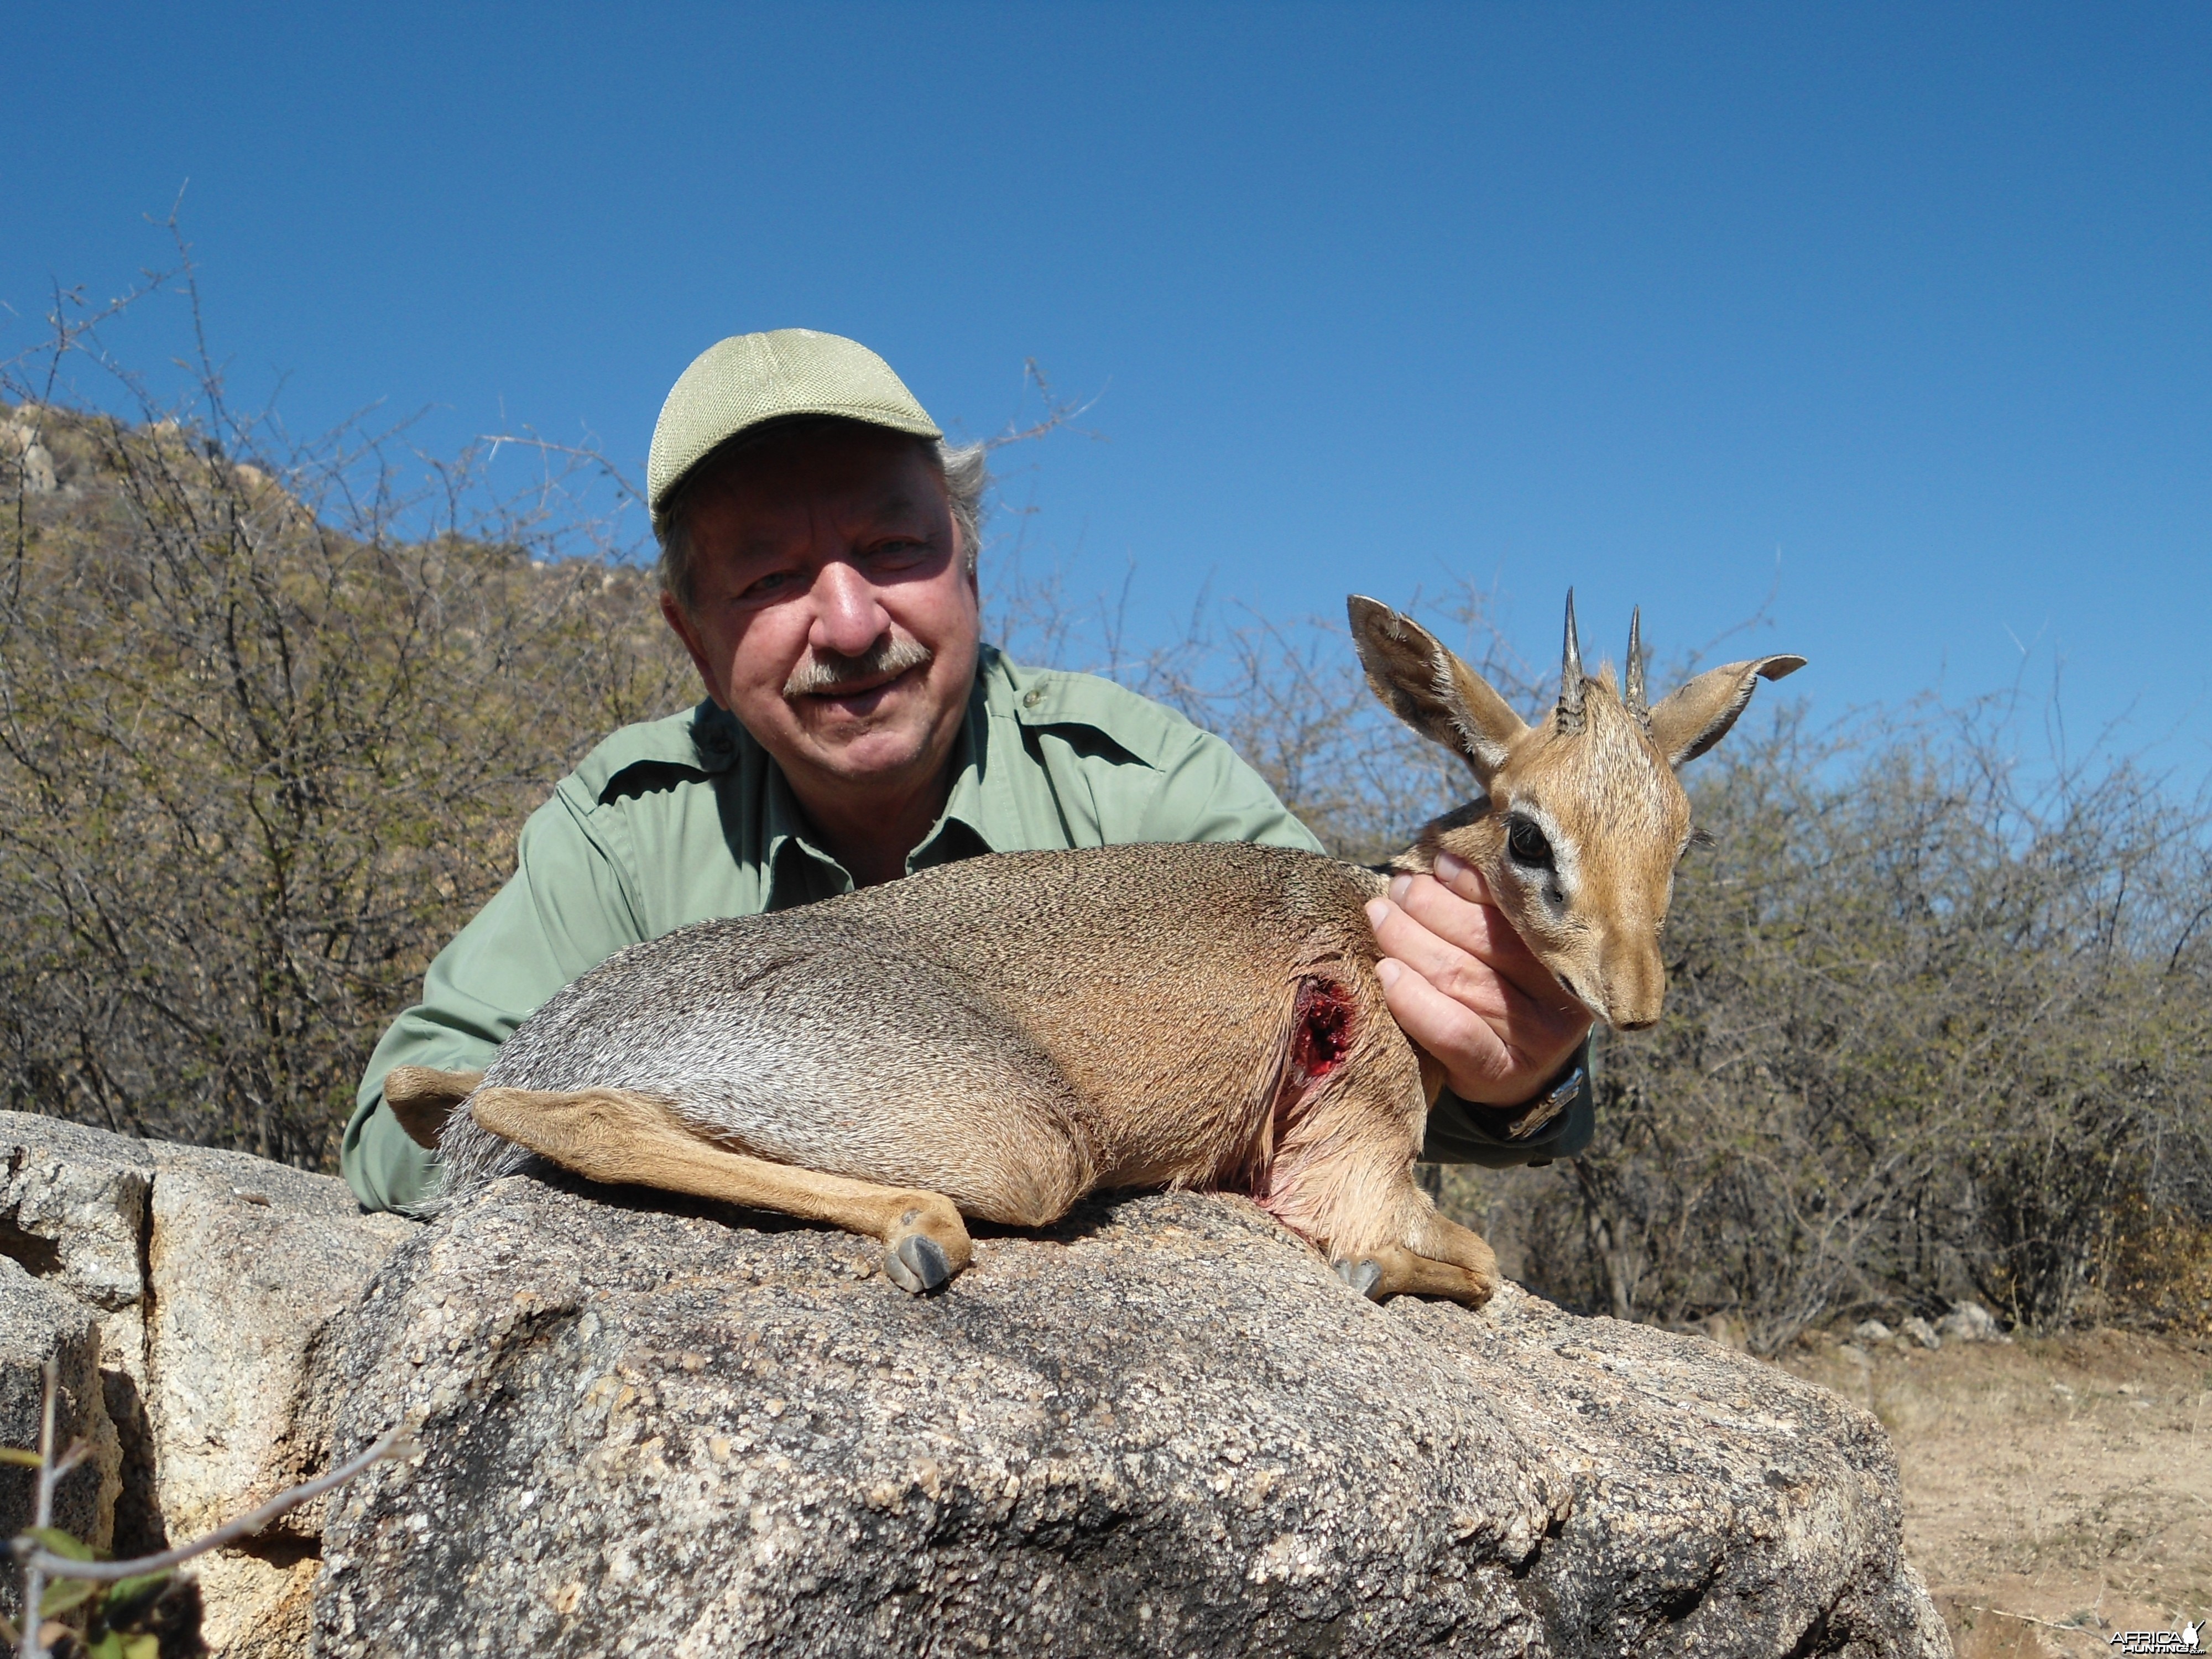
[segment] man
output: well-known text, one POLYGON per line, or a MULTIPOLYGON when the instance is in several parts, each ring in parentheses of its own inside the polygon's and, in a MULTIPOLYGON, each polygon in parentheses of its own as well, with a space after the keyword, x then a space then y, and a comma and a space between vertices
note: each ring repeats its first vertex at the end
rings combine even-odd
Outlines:
MULTIPOLYGON (((805 330, 727 338, 694 360, 667 397, 647 461, 649 503, 661 547, 662 611, 697 666, 708 698, 690 713, 623 729, 598 747, 523 828, 515 876, 430 965, 420 1003, 399 1017, 374 1052, 342 1147, 342 1168, 364 1206, 404 1211, 435 1194, 436 1161, 406 1136, 382 1099, 382 1079, 395 1065, 480 1070, 507 1035, 555 993, 619 950, 699 920, 782 909, 981 853, 1130 842, 1243 840, 1320 852, 1318 843, 1223 742, 1121 688, 1088 676, 1021 668, 981 642, 976 558, 984 466, 981 449, 953 450, 889 366, 856 343, 805 330)), ((1435 877, 1402 878, 1371 908, 1393 1015, 1444 1066, 1449 1089, 1431 1113, 1425 1157, 1495 1164, 1540 1161, 1580 1149, 1591 1130, 1582 1049, 1589 1023, 1486 901, 1479 874, 1454 862, 1435 877), (1546 1099, 1565 1107, 1539 1133, 1515 1141, 1506 1127, 1546 1099)))

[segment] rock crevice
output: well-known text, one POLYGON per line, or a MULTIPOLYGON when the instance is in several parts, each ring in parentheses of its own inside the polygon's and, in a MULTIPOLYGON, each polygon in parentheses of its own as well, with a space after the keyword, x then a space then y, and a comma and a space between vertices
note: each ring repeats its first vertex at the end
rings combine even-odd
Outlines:
MULTIPOLYGON (((363 1218, 342 1182, 236 1153, 139 1140, 51 1118, 0 1112, 0 1437, 20 1446, 35 1440, 40 1369, 49 1353, 62 1357, 67 1431, 94 1444, 93 1463, 64 1483, 60 1525, 118 1554, 145 1553, 200 1534, 283 1488, 301 1461, 292 1443, 309 1350, 333 1316, 352 1302, 374 1268, 414 1228, 395 1218, 363 1218)), ((209 1558, 201 1571, 211 1647, 231 1656, 304 1651, 306 1592, 320 1546, 317 1533, 281 1522, 270 1536, 209 1558)), ((0 1470, 0 1537, 13 1535, 28 1519, 28 1474, 0 1470)), ((13 1614, 14 1575, 0 1572, 0 1604, 13 1614)))

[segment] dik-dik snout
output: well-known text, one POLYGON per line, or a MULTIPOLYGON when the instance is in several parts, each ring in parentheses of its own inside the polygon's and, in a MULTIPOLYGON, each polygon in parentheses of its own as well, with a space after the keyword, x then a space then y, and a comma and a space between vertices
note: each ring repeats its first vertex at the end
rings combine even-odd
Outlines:
POLYGON ((1490 685, 1410 619, 1364 597, 1347 601, 1354 639, 1373 690, 1408 725, 1465 758, 1481 791, 1471 802, 1430 824, 1400 867, 1425 871, 1445 851, 1481 871, 1496 901, 1540 961, 1593 1017, 1623 1030, 1644 1029, 1659 1018, 1666 988, 1660 938, 1671 899, 1674 869, 1691 838, 1691 806, 1675 770, 1721 740, 1747 704, 1759 678, 1778 679, 1804 664, 1802 657, 1777 655, 1730 664, 1698 675, 1654 707, 1644 696, 1639 615, 1632 616, 1626 665, 1619 684, 1609 667, 1583 674, 1571 593, 1568 594, 1560 696, 1540 724, 1527 724, 1490 685))

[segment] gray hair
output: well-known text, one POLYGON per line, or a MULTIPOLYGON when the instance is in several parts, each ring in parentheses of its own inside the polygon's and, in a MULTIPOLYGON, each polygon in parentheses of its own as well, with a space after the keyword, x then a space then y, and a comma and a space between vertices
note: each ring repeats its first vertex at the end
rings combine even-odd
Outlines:
MULTIPOLYGON (((759 433, 747 433, 708 455, 687 473, 654 519, 653 528, 660 550, 655 569, 660 586, 688 614, 695 601, 694 550, 689 527, 689 500, 699 482, 746 447, 759 433)), ((974 576, 978 566, 984 496, 990 483, 987 444, 951 445, 941 440, 921 441, 937 465, 947 489, 951 518, 959 533, 966 573, 974 576)))

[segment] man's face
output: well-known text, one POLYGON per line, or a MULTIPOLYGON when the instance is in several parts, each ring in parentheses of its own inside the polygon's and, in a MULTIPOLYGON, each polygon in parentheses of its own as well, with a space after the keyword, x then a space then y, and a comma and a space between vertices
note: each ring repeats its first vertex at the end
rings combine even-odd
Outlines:
POLYGON ((688 505, 695 596, 689 613, 664 595, 663 613, 687 646, 713 700, 736 716, 781 764, 804 799, 826 789, 844 795, 878 787, 895 796, 931 783, 952 752, 973 682, 980 630, 979 602, 939 471, 917 440, 878 428, 842 424, 769 435, 699 483, 688 505))

